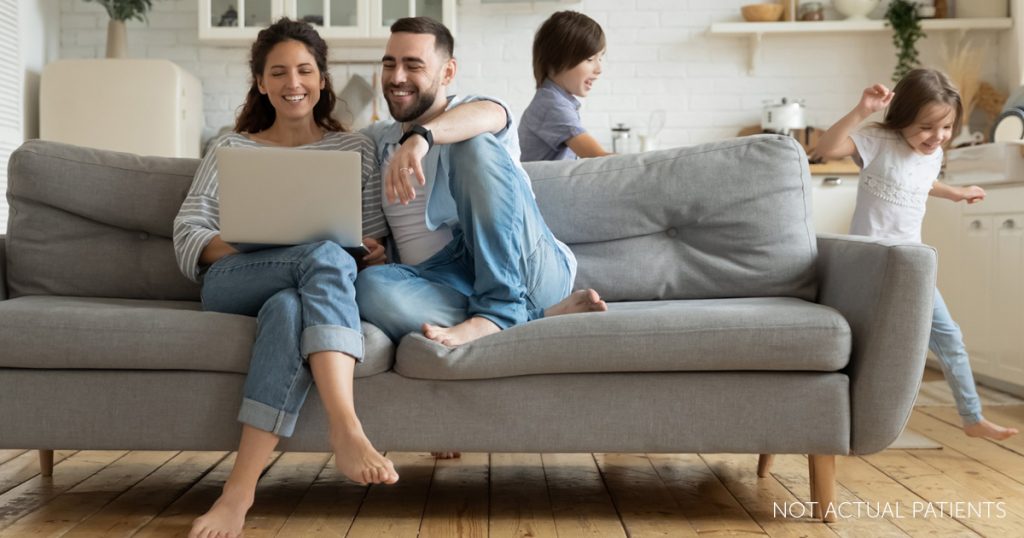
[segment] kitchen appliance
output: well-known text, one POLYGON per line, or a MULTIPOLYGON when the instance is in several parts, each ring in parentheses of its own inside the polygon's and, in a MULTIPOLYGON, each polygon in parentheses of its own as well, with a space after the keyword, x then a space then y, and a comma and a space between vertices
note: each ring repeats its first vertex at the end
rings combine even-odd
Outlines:
POLYGON ((630 153, 630 133, 631 129, 622 123, 618 123, 612 130, 612 153, 630 153))
POLYGON ((53 61, 44 68, 40 83, 40 138, 88 147, 154 156, 199 158, 203 124, 203 94, 200 80, 171 61, 160 59, 68 59, 53 61))
POLYGON ((793 129, 806 129, 806 118, 804 101, 800 99, 790 99, 783 97, 781 101, 767 100, 763 102, 761 128, 766 132, 790 135, 793 129))

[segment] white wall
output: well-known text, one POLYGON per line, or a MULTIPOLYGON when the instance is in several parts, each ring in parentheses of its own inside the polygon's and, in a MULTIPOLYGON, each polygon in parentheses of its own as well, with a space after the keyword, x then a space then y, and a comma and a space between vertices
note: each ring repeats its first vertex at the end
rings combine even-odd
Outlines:
POLYGON ((23 92, 23 126, 26 139, 39 137, 39 81, 43 67, 48 63, 58 58, 60 53, 60 35, 59 26, 61 15, 59 4, 52 0, 20 0, 21 55, 24 69, 23 92))
MULTIPOLYGON (((806 99, 811 125, 825 128, 855 104, 863 87, 875 82, 888 82, 896 58, 888 33, 765 37, 763 70, 754 76, 747 74, 748 41, 744 38, 710 36, 707 31, 712 22, 739 20, 739 7, 751 0, 585 0, 577 4, 554 3, 512 8, 485 6, 469 0, 459 7, 456 55, 459 60, 458 91, 503 96, 520 113, 534 93, 529 54, 534 31, 552 11, 571 8, 588 14, 605 27, 609 45, 605 72, 582 110, 584 124, 607 145, 611 126, 620 121, 642 130, 652 110, 665 109, 668 117, 660 139, 663 146, 686 145, 730 137, 743 126, 759 124, 762 100, 786 96, 806 99)), ((205 93, 206 137, 222 126, 230 125, 247 86, 246 48, 221 48, 198 44, 196 0, 156 0, 149 24, 129 22, 129 54, 135 57, 160 57, 175 61, 202 79, 205 93)), ((95 4, 77 0, 61 0, 61 58, 103 56, 107 15, 95 4)), ((999 80, 998 32, 977 32, 976 39, 986 47, 984 78, 1008 87, 1006 80, 999 80)), ((919 47, 925 64, 937 64, 940 41, 957 33, 937 33, 919 47)), ((367 65, 342 65, 331 68, 339 90, 351 72, 369 78, 372 68, 367 65)))

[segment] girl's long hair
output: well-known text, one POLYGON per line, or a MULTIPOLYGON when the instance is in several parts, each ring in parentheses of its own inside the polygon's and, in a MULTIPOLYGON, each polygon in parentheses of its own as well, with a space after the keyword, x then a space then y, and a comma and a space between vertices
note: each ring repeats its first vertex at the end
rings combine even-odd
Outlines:
POLYGON ((276 112, 267 96, 259 92, 258 81, 263 74, 268 54, 277 44, 291 40, 303 43, 315 60, 321 77, 324 81, 324 87, 320 92, 319 100, 313 108, 314 122, 326 131, 345 131, 344 127, 332 115, 336 101, 331 78, 327 70, 327 45, 312 26, 305 22, 292 20, 285 17, 280 19, 268 27, 260 31, 251 48, 250 63, 251 84, 233 130, 240 133, 258 133, 272 126, 276 117, 276 112))
POLYGON ((953 129, 954 136, 959 133, 963 118, 963 108, 960 93, 947 75, 938 70, 918 68, 911 71, 900 80, 894 90, 895 94, 882 120, 878 126, 891 131, 898 131, 913 124, 922 109, 932 103, 940 103, 950 106, 955 114, 953 129))

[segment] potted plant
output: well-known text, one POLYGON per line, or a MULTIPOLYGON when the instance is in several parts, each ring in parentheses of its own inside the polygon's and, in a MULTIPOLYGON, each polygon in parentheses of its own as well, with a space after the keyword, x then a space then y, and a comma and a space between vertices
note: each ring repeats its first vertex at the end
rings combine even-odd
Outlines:
POLYGON ((125 21, 133 19, 146 22, 146 13, 152 8, 152 0, 84 0, 88 2, 96 2, 105 8, 110 18, 107 34, 106 58, 122 58, 127 56, 126 33, 125 21))
POLYGON ((893 43, 897 49, 897 55, 898 61, 893 74, 893 81, 897 82, 908 72, 919 65, 918 52, 916 48, 917 40, 926 36, 921 27, 917 11, 917 3, 906 0, 892 0, 885 12, 885 16, 893 30, 893 43))

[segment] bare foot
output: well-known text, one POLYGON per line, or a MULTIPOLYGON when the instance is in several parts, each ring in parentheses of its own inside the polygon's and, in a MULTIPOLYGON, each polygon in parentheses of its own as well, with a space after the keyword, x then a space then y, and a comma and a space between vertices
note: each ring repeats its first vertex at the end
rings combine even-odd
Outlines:
POLYGON ((981 421, 963 427, 964 433, 970 437, 975 437, 986 438, 1000 441, 1016 435, 1019 431, 1015 428, 1006 428, 993 423, 983 418, 981 421))
POLYGON ((431 455, 437 459, 455 459, 461 457, 461 452, 431 452, 431 455))
POLYGON ((573 292, 567 297, 558 303, 546 309, 543 316, 548 317, 574 313, 597 312, 607 311, 608 307, 604 300, 602 300, 597 292, 592 289, 586 289, 573 292))
POLYGON ((188 537, 193 538, 208 538, 213 537, 236 538, 241 537, 246 513, 253 503, 253 498, 251 494, 239 493, 234 493, 225 488, 221 495, 208 512, 197 518, 194 522, 188 537))
POLYGON ((474 316, 450 328, 440 327, 428 324, 423 324, 422 331, 426 337, 437 342, 450 347, 455 347, 494 333, 500 332, 500 328, 490 320, 482 317, 474 316))
POLYGON ((362 484, 394 484, 400 479, 391 461, 379 453, 372 445, 360 428, 356 428, 333 434, 331 440, 335 455, 335 464, 338 470, 352 481, 362 484))

